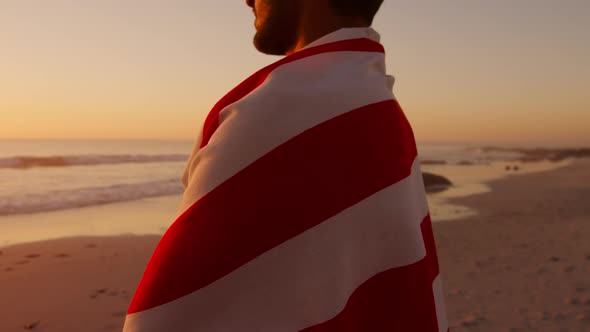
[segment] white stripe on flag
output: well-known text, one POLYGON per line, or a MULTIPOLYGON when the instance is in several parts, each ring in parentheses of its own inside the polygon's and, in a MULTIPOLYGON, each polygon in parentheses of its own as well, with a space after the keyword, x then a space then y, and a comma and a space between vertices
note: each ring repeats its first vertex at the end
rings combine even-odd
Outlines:
POLYGON ((449 327, 448 320, 446 312, 446 308, 444 300, 444 295, 442 285, 441 277, 439 272, 439 275, 435 279, 433 283, 433 291, 435 299, 435 303, 439 332, 447 332, 449 327))

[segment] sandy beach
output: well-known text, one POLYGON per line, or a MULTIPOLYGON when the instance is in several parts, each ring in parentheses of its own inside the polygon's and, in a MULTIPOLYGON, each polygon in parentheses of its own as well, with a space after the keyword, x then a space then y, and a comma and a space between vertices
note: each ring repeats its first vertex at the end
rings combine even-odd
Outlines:
MULTIPOLYGON (((590 240, 590 163, 590 159, 578 159, 568 166, 553 171, 511 176, 488 183, 492 191, 466 197, 452 199, 451 203, 475 209, 479 214, 458 220, 435 222, 434 226, 451 331, 590 331, 590 240)), ((151 253, 157 244, 160 236, 116 236, 112 237, 77 237, 0 247, 0 331, 7 332, 31 329, 37 331, 121 331, 125 312, 151 253)))
POLYGON ((577 332, 590 331, 590 231, 590 159, 578 159, 569 166, 553 171, 511 177, 490 183, 491 192, 458 199, 452 202, 465 205, 478 209, 479 215, 463 219, 435 224, 434 228, 446 297, 448 315, 452 331, 566 331, 577 332))
POLYGON ((159 240, 159 236, 121 236, 119 237, 81 237, 24 244, 0 249, 0 307, 3 311, 0 315, 0 331, 7 332, 26 330, 24 325, 38 323, 34 331, 121 331, 125 314, 134 291, 152 252, 159 240))

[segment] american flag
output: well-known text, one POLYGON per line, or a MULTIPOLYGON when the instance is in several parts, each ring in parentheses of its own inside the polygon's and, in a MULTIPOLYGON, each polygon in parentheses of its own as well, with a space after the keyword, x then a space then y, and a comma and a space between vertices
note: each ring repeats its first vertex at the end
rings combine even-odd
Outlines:
POLYGON ((392 91, 393 77, 386 75, 384 50, 373 28, 339 30, 257 72, 231 91, 215 105, 204 122, 183 176, 185 190, 179 215, 160 241, 146 269, 128 311, 123 332, 202 331, 356 331, 397 331, 446 332, 448 327, 433 232, 413 132, 392 91))

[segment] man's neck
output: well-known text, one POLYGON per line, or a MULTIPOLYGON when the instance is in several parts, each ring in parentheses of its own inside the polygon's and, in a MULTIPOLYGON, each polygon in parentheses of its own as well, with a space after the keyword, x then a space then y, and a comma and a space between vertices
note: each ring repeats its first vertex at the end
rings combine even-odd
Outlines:
POLYGON ((316 40, 317 40, 324 36, 343 28, 369 27, 369 25, 363 20, 359 18, 351 18, 333 17, 330 19, 317 15, 313 15, 310 17, 303 17, 300 26, 297 41, 294 47, 286 53, 288 55, 297 52, 316 40))

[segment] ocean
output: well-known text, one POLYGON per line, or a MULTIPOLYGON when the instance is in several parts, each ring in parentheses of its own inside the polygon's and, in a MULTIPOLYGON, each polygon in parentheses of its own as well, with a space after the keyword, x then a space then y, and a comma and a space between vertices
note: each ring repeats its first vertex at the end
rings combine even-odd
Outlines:
MULTIPOLYGON (((181 194, 183 190, 180 179, 193 144, 191 141, 86 141, 0 140, 0 215, 26 214, 82 207, 148 198, 181 194)), ((485 153, 475 146, 443 144, 427 144, 418 146, 421 160, 443 161, 449 164, 466 163, 483 164, 513 156, 507 154, 485 153)))
MULTIPOLYGON (((181 194, 183 190, 180 179, 193 144, 191 141, 110 141, 36 140, 0 140, 0 216, 18 214, 26 214, 75 208, 148 198, 181 194)), ((486 152, 475 146, 455 144, 420 144, 419 153, 422 160, 436 163, 485 165, 495 161, 511 159, 519 155, 510 153, 486 152)))
MULTIPOLYGON (((109 206, 116 207, 125 202, 139 204, 151 199, 149 207, 156 214, 160 211, 167 211, 161 218, 169 219, 173 217, 173 207, 179 203, 183 190, 180 180, 194 141, 103 141, 81 140, 0 140, 0 245, 17 242, 21 239, 43 239, 48 232, 54 237, 61 235, 135 233, 163 233, 172 220, 147 222, 151 217, 137 210, 137 216, 143 216, 144 221, 118 219, 115 215, 102 222, 97 213, 109 206), (82 231, 76 231, 84 222, 85 216, 97 215, 92 227, 87 227, 82 231), (57 232, 56 220, 81 220, 61 225, 62 232, 57 232), (33 230, 40 233, 34 236, 23 236, 33 230), (75 218, 63 217, 72 213, 79 213, 75 218), (55 213, 61 211, 68 213, 56 217, 55 213), (166 207, 157 207, 165 201, 166 207)), ((445 203, 449 197, 463 196, 488 190, 483 182, 505 176, 505 164, 519 157, 519 153, 507 152, 488 152, 480 146, 465 144, 418 144, 419 156, 423 164, 421 170, 445 176, 453 182, 453 188, 441 194, 428 195, 431 213, 435 222, 476 213, 466 208, 445 203)), ((560 166, 556 164, 538 163, 525 165, 520 163, 521 172, 542 170, 560 166)), ((136 214, 130 214, 132 220, 136 214)))
POLYGON ((0 140, 0 215, 24 214, 73 208, 179 194, 183 191, 180 178, 192 147, 192 141, 171 142, 163 141, 80 141, 0 140))

